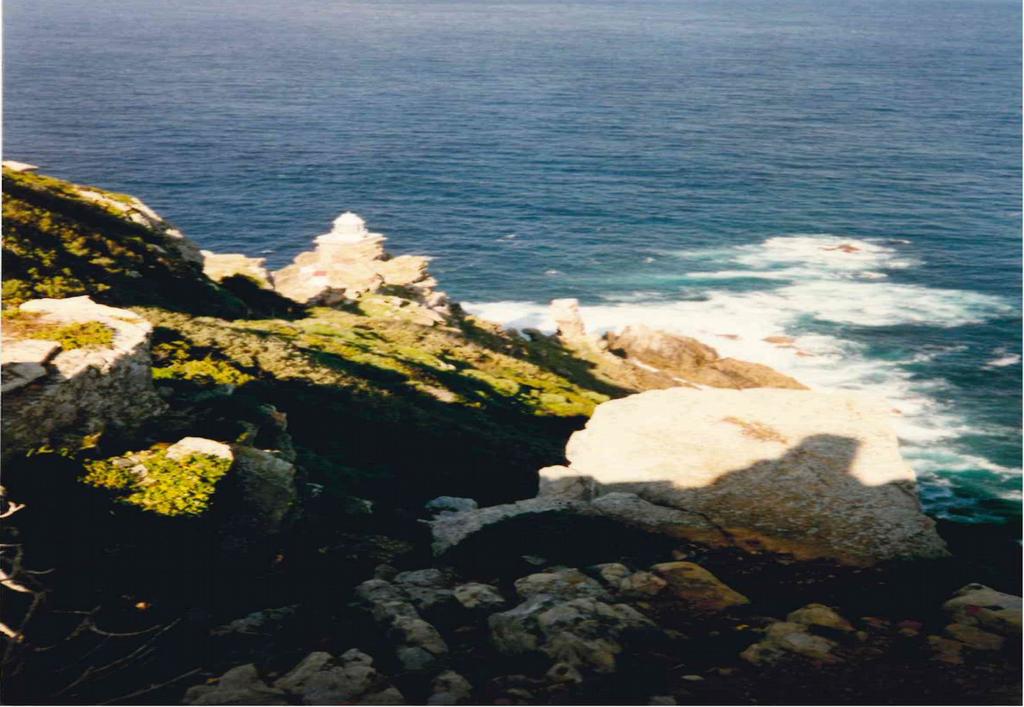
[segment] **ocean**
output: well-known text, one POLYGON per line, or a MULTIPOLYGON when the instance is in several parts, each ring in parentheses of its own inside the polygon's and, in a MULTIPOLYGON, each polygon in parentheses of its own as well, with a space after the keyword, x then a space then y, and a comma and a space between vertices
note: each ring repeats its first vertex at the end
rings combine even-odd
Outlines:
POLYGON ((514 326, 547 326, 545 304, 553 297, 579 297, 588 326, 597 331, 637 322, 696 336, 728 355, 767 363, 819 388, 863 390, 887 396, 895 409, 904 454, 918 473, 926 508, 936 516, 973 522, 1019 519, 1021 492, 1021 5, 1013 0, 597 0, 545 2, 539 0, 131 1, 10 0, 4 4, 4 157, 38 164, 45 173, 138 195, 207 249, 263 254, 274 268, 286 263, 345 210, 356 211, 388 238, 392 252, 429 254, 444 289, 474 313, 514 326))

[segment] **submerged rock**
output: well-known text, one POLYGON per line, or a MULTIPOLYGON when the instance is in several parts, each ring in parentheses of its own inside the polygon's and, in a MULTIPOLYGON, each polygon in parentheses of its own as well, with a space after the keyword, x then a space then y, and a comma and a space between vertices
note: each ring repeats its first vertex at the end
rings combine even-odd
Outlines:
POLYGON ((765 365, 728 358, 721 358, 715 349, 695 339, 649 328, 643 325, 629 325, 620 334, 608 333, 605 337, 609 350, 622 356, 631 361, 655 368, 676 378, 677 380, 720 388, 755 388, 759 387, 805 389, 801 383, 765 365))
POLYGON ((647 502, 680 512, 660 525, 663 532, 712 543, 789 552, 804 558, 828 558, 857 565, 901 557, 939 557, 947 553, 931 519, 923 514, 917 496, 914 472, 900 456, 897 439, 888 423, 890 411, 883 402, 852 394, 765 389, 739 391, 675 389, 645 392, 599 405, 585 429, 572 435, 567 447, 568 473, 593 480, 599 490, 594 506, 610 491, 630 492, 647 502))

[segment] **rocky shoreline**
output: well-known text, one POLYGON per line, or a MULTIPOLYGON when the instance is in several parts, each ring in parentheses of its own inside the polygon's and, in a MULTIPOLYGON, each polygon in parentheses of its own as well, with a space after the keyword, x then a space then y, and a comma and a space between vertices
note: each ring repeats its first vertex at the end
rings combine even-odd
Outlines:
POLYGON ((423 256, 391 256, 358 215, 346 213, 290 266, 270 273, 259 258, 202 251, 137 199, 4 167, 4 578, 5 700, 13 703, 354 704, 580 704, 1019 703, 1021 616, 1018 532, 938 525, 921 511, 913 472, 901 458, 885 401, 818 391, 763 365, 726 358, 700 341, 638 326, 597 337, 588 334, 573 299, 552 302, 557 334, 507 331, 468 316, 439 289, 423 256))

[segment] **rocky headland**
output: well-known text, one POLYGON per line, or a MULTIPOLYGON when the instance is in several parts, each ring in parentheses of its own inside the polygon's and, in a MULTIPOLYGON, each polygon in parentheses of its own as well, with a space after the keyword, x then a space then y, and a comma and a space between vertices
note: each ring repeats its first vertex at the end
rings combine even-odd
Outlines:
POLYGON ((722 357, 704 342, 638 325, 597 337, 588 332, 573 299, 552 302, 557 334, 508 331, 467 315, 439 289, 426 257, 388 254, 384 238, 348 211, 289 266, 271 273, 260 258, 201 250, 137 198, 38 175, 28 164, 5 165, 3 176, 3 546, 0 554, 4 696, 8 703, 213 704, 793 704, 1020 703, 1021 611, 1018 530, 937 523, 920 508, 914 473, 902 458, 884 400, 814 390, 761 364, 722 357))

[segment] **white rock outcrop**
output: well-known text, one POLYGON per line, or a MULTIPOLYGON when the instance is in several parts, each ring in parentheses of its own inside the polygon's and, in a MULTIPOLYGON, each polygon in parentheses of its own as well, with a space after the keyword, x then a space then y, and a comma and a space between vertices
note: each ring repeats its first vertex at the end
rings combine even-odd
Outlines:
POLYGON ((151 325, 131 311, 97 304, 86 296, 63 299, 39 299, 23 303, 19 311, 37 316, 36 322, 45 326, 97 322, 112 330, 112 340, 109 345, 62 350, 59 343, 28 338, 3 340, 3 457, 7 458, 58 440, 64 434, 91 434, 109 427, 130 428, 163 411, 165 406, 153 388, 149 344, 151 325))
POLYGON ((237 276, 247 277, 266 289, 273 289, 273 280, 265 266, 266 258, 251 257, 237 253, 217 253, 207 250, 202 250, 204 274, 211 279, 218 282, 230 277, 237 276))
POLYGON ((438 282, 427 273, 428 257, 406 255, 395 257, 388 256, 384 248, 385 237, 366 228, 364 220, 354 213, 345 212, 334 220, 331 231, 315 238, 316 250, 299 254, 291 265, 273 273, 272 279, 279 293, 301 304, 322 305, 328 306, 353 299, 364 293, 378 291, 384 287, 404 288, 419 301, 432 310, 447 313, 447 299, 444 294, 434 290, 438 282))
POLYGON ((642 393, 599 405, 585 429, 573 434, 566 448, 570 466, 542 469, 542 494, 577 497, 582 488, 599 503, 603 495, 622 491, 655 505, 682 512, 660 530, 671 535, 791 553, 804 558, 827 558, 851 564, 867 564, 895 558, 943 556, 946 548, 918 503, 915 474, 900 455, 897 439, 889 423, 891 409, 882 401, 855 394, 773 389, 723 390, 673 388, 642 393))

